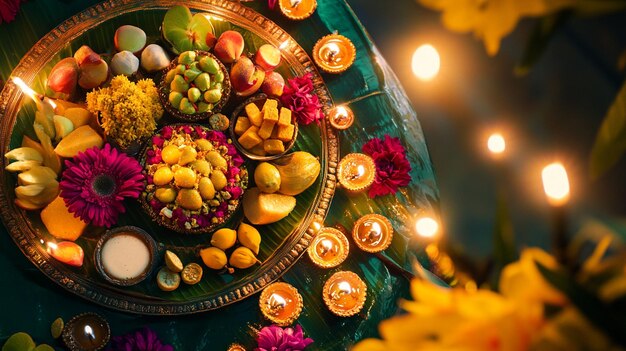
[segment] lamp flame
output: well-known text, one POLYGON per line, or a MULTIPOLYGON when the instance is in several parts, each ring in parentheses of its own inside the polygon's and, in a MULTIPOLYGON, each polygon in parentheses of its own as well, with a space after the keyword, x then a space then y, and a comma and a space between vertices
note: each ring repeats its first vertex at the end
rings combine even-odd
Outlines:
POLYGON ((490 152, 494 154, 502 154, 506 149, 506 142, 502 134, 498 133, 494 133, 488 138, 487 145, 490 152))
POLYGON ((27 85, 26 84, 21 78, 17 77, 13 77, 12 79, 13 83, 17 85, 22 91, 32 99, 37 102, 39 94, 37 93, 27 85))

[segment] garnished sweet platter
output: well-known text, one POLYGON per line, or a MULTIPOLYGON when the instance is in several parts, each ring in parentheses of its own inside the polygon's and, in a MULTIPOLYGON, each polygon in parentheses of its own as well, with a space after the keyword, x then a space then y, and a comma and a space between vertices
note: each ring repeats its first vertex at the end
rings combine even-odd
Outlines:
POLYGON ((79 296, 116 309, 143 314, 185 314, 216 309, 252 295, 280 277, 305 253, 315 228, 323 222, 335 189, 335 169, 338 159, 337 135, 324 118, 317 123, 300 119, 281 94, 291 82, 310 78, 320 114, 325 115, 332 102, 328 91, 305 51, 283 29, 254 11, 235 2, 220 0, 184 2, 191 12, 187 14, 176 1, 109 1, 95 6, 65 21, 43 38, 29 51, 12 73, 38 94, 31 100, 16 83, 8 82, 0 94, 0 142, 4 155, 1 173, 0 204, 2 219, 20 250, 49 278, 79 296), (103 80, 97 75, 103 61, 109 72, 103 80), (137 27, 145 34, 145 40, 136 47, 137 27))

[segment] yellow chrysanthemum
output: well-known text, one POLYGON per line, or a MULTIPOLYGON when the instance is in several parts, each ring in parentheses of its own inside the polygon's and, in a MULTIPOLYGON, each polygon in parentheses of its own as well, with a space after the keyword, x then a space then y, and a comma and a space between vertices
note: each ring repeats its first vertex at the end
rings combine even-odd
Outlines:
POLYGON ((136 83, 130 82, 126 76, 117 76, 112 79, 109 87, 101 88, 87 94, 87 107, 91 112, 100 116, 101 124, 107 137, 112 138, 122 148, 128 147, 132 142, 151 135, 156 128, 156 122, 164 113, 159 101, 158 92, 153 81, 145 79, 136 83))

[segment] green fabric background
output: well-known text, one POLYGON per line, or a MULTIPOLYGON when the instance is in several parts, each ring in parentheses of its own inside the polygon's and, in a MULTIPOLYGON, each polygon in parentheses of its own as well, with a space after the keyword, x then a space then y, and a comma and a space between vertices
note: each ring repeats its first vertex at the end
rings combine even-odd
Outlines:
MULTIPOLYGON (((347 4, 339 0, 319 0, 318 12, 311 18, 301 22, 291 22, 268 10, 264 0, 247 4, 279 24, 309 53, 318 38, 336 30, 352 40, 357 50, 357 59, 353 67, 341 75, 323 75, 336 103, 348 103, 357 116, 357 122, 348 130, 340 133, 342 155, 359 150, 370 137, 381 137, 385 134, 400 137, 407 150, 412 167, 413 183, 395 196, 387 196, 372 200, 363 195, 348 198, 340 190, 336 193, 325 225, 340 223, 350 229, 356 219, 366 213, 381 213, 390 218, 397 232, 392 245, 387 251, 388 256, 406 268, 410 268, 412 258, 407 247, 412 247, 412 221, 419 210, 437 208, 438 194, 424 138, 417 118, 395 76, 378 52, 360 23, 347 4)), ((93 304, 66 291, 48 279, 24 257, 4 229, 0 226, 0 266, 3 270, 3 282, 0 291, 0 343, 16 331, 27 331, 39 343, 45 342, 56 346, 49 333, 49 325, 57 316, 67 320, 77 314, 90 311, 103 315, 110 323, 113 335, 119 335, 147 325, 156 330, 164 342, 170 343, 180 350, 225 350, 232 342, 240 342, 251 349, 254 344, 252 330, 269 324, 263 320, 258 307, 258 295, 216 311, 181 317, 146 317, 119 312, 93 304)), ((304 258, 282 278, 298 288, 303 295, 305 308, 299 320, 307 335, 315 339, 314 350, 343 350, 356 340, 375 335, 377 322, 396 313, 397 299, 408 294, 408 282, 390 270, 374 256, 359 252, 353 245, 349 259, 336 269, 320 270, 304 258), (353 270, 368 282, 368 298, 362 313, 350 318, 335 317, 325 307, 321 298, 321 287, 326 279, 337 270, 353 270)), ((4 82, 21 58, 37 40, 70 16, 96 3, 92 1, 31 0, 23 4, 15 22, 0 25, 0 76, 4 82)))

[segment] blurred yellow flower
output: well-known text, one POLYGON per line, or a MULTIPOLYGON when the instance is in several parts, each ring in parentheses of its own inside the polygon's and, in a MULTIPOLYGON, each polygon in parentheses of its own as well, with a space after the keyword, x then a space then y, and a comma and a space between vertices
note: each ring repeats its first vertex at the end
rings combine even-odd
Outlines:
POLYGON ((495 55, 499 50, 501 39, 513 31, 521 17, 532 16, 543 16, 574 5, 579 0, 418 0, 423 6, 443 12, 442 17, 442 22, 449 30, 463 33, 473 32, 476 37, 483 40, 487 53, 491 56, 495 55))
POLYGON ((543 305, 539 303, 520 303, 516 300, 510 300, 496 293, 486 290, 479 290, 471 292, 461 289, 446 289, 429 282, 415 279, 412 283, 411 291, 415 301, 403 301, 401 305, 408 313, 382 322, 379 327, 383 340, 367 339, 356 345, 351 351, 380 351, 384 350, 405 351, 436 351, 476 351, 480 350, 507 351, 522 351, 528 349, 537 331, 543 325, 543 305))
POLYGON ((536 266, 535 261, 550 269, 556 269, 558 264, 554 257, 541 249, 537 248, 527 248, 522 251, 520 260, 506 266, 501 273, 499 287, 499 291, 505 296, 510 298, 519 300, 523 303, 525 301, 545 303, 556 305, 564 305, 567 301, 566 297, 559 291, 550 285, 543 277, 536 266))

